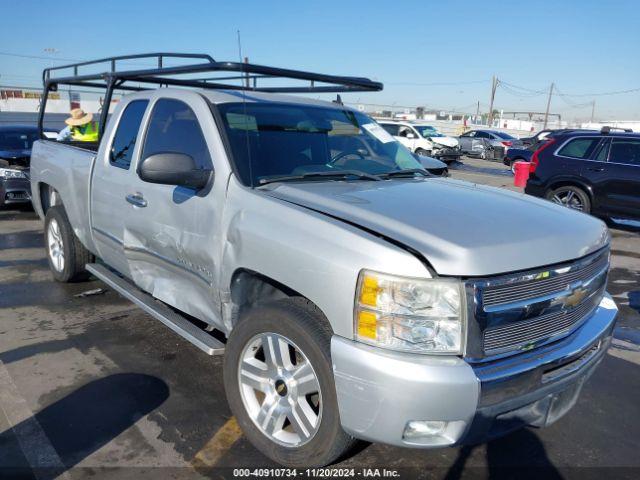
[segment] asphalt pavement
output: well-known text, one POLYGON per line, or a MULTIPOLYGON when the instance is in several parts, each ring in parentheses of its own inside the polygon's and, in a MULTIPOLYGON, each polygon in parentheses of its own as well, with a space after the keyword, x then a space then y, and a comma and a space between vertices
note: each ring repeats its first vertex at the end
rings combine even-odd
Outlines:
MULTIPOLYGON (((234 477, 234 467, 259 468, 278 467, 254 449, 241 434, 228 408, 222 385, 222 357, 208 357, 98 281, 62 285, 53 281, 46 264, 41 223, 32 211, 0 208, 0 478, 175 478, 234 477)), ((542 430, 527 428, 502 439, 472 448, 451 448, 428 451, 364 444, 334 467, 353 469, 356 476, 376 475, 369 468, 396 470, 403 477, 443 478, 485 477, 503 473, 514 476, 639 478, 640 469, 640 227, 612 228, 612 268, 608 286, 621 310, 613 346, 583 392, 575 408, 554 425, 542 430)), ((452 177, 516 190, 507 168, 487 161, 467 159, 451 166, 452 177)), ((263 478, 276 475, 273 471, 258 471, 263 478)))

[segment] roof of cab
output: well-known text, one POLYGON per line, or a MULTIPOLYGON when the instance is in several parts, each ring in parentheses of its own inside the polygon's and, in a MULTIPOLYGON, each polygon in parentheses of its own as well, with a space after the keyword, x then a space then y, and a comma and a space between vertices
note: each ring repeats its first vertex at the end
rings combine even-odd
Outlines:
POLYGON ((250 103, 280 103, 319 106, 324 107, 355 111, 355 109, 336 102, 319 100, 301 96, 251 91, 197 89, 196 91, 206 98, 211 103, 216 104, 245 102, 250 103))

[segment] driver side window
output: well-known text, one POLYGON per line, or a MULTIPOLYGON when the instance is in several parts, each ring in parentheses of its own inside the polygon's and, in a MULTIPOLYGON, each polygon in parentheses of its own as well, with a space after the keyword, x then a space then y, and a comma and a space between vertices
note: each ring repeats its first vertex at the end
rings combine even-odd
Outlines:
POLYGON ((160 99, 155 103, 150 119, 143 150, 142 159, 158 153, 181 153, 191 156, 195 161, 199 169, 213 169, 210 154, 203 133, 196 116, 192 109, 182 101, 171 99, 160 99))

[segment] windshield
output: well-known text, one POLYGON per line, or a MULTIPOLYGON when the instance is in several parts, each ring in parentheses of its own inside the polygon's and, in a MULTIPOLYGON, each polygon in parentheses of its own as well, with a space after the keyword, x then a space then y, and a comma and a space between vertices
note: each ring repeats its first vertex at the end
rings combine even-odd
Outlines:
MULTIPOLYGON (((354 171, 375 175, 396 171, 422 168, 420 164, 406 148, 399 143, 378 124, 364 114, 342 109, 290 104, 230 103, 218 105, 230 143, 237 172, 244 184, 253 186, 270 177, 326 172, 354 171)), ((325 176, 315 178, 330 178, 325 176)))
POLYGON ((493 133, 503 139, 510 140, 514 140, 517 138, 503 132, 496 132, 498 131, 494 132, 493 133))
POLYGON ((417 125, 413 127, 418 131, 421 136, 425 138, 430 137, 441 137, 446 136, 441 133, 437 131, 434 127, 430 126, 421 126, 417 125))
POLYGON ((5 131, 0 133, 0 150, 30 150, 34 141, 38 139, 38 134, 35 132, 5 131))

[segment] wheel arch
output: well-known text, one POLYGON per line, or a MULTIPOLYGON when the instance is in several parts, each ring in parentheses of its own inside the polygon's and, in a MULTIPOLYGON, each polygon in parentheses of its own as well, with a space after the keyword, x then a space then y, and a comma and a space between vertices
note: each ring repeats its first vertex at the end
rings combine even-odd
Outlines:
POLYGON ((60 206, 64 207, 62 200, 57 190, 52 186, 45 182, 39 182, 37 188, 39 197, 38 200, 39 206, 41 209, 43 217, 47 213, 48 209, 53 206, 60 206))
POLYGON ((573 186, 579 188, 586 192, 593 206, 594 200, 594 195, 592 187, 588 183, 572 178, 560 178, 551 182, 550 182, 546 192, 548 194, 552 190, 565 186, 573 186))
POLYGON ((321 311, 322 311, 314 302, 294 289, 273 278, 255 271, 245 268, 238 268, 232 275, 229 287, 229 308, 225 310, 225 323, 228 328, 233 328, 243 312, 260 304, 286 298, 300 298, 308 301, 321 311))

